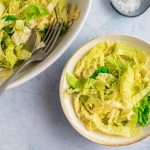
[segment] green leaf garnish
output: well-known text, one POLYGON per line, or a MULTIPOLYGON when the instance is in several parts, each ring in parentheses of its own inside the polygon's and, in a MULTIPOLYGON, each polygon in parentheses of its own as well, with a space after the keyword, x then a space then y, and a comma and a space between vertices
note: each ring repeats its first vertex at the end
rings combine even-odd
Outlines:
POLYGON ((150 116, 150 96, 143 98, 137 105, 137 111, 136 109, 137 115, 137 121, 140 125, 144 126, 148 124, 150 116))
POLYGON ((2 18, 6 20, 4 21, 15 21, 19 19, 17 18, 16 17, 12 15, 9 15, 2 18))
POLYGON ((99 67, 92 75, 91 78, 95 79, 98 75, 100 73, 109 73, 109 71, 108 67, 104 66, 99 67))

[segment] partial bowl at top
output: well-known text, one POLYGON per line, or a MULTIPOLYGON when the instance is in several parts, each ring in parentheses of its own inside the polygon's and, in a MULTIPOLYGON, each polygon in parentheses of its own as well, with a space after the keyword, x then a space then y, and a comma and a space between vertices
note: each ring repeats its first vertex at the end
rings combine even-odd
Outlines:
POLYGON ((74 69, 77 63, 91 48, 95 46, 99 43, 105 41, 112 41, 117 42, 115 41, 120 41, 124 43, 135 47, 143 50, 150 54, 150 45, 147 41, 146 43, 145 41, 135 37, 127 35, 108 34, 99 37, 87 43, 80 48, 79 49, 70 59, 66 65, 64 69, 61 77, 60 86, 60 98, 62 107, 65 114, 68 120, 73 127, 82 135, 90 140, 100 144, 115 146, 126 145, 134 143, 139 141, 149 136, 150 136, 150 125, 147 126, 143 128, 143 132, 142 135, 132 138, 128 138, 117 136, 109 135, 101 133, 93 132, 94 131, 89 131, 85 128, 83 124, 80 120, 76 115, 73 104, 72 103, 71 96, 65 94, 65 97, 64 95, 64 91, 69 88, 69 86, 66 80, 66 74, 73 74, 74 69))
POLYGON ((66 34, 61 38, 59 43, 52 53, 49 56, 49 57, 42 62, 34 65, 29 66, 26 70, 21 73, 18 76, 9 86, 8 88, 12 88, 21 84, 31 79, 43 71, 47 68, 62 55, 69 46, 73 41, 79 32, 82 27, 89 12, 91 6, 92 0, 70 0, 71 3, 76 3, 80 10, 80 16, 73 24, 66 34))

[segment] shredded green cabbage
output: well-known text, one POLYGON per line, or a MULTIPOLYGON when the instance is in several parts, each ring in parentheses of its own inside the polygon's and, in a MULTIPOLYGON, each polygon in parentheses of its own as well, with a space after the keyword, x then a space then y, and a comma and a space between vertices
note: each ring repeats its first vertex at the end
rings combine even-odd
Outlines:
POLYGON ((37 37, 36 48, 40 48, 44 46, 44 44, 42 41, 45 34, 47 30, 55 19, 56 19, 57 17, 58 21, 63 21, 64 25, 61 34, 66 33, 68 29, 72 24, 75 19, 79 16, 79 11, 76 5, 77 4, 69 4, 68 0, 14 0, 0 0, 0 68, 14 68, 19 62, 20 61, 28 59, 31 55, 31 53, 27 50, 23 49, 23 45, 27 42, 28 38, 30 37, 32 28, 35 28, 37 32, 37 37))
POLYGON ((85 126, 89 130, 96 131, 98 130, 108 134, 117 135, 127 137, 133 137, 138 135, 142 133, 142 128, 140 125, 144 126, 148 124, 150 115, 150 108, 149 97, 147 97, 150 92, 150 74, 148 66, 149 56, 141 50, 140 50, 132 46, 130 46, 120 42, 113 42, 109 41, 107 42, 102 42, 90 50, 84 57, 80 59, 75 68, 73 75, 67 75, 66 79, 70 87, 66 92, 69 94, 71 94, 74 101, 74 106, 77 116, 81 119, 85 126))
POLYGON ((147 125, 149 123, 150 115, 150 96, 146 96, 148 97, 145 97, 139 102, 135 108, 136 114, 137 112, 138 119, 138 123, 143 126, 147 125))

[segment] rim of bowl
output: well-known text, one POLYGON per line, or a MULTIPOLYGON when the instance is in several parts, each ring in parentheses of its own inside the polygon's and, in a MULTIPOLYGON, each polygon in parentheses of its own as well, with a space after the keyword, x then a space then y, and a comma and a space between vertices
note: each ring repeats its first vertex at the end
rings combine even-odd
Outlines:
POLYGON ((127 36, 131 38, 133 38, 137 40, 139 40, 149 45, 150 45, 150 43, 146 40, 143 39, 136 36, 131 35, 129 34, 125 34, 114 33, 110 34, 103 34, 100 36, 98 36, 86 42, 79 47, 73 54, 69 59, 65 65, 61 75, 59 87, 59 94, 61 106, 65 115, 65 117, 66 117, 68 121, 75 130, 81 135, 91 141, 95 142, 95 143, 104 145, 109 146, 124 146, 133 144, 138 142, 144 139, 149 137, 150 135, 150 133, 146 135, 142 136, 138 139, 134 141, 124 143, 120 143, 116 144, 104 142, 103 140, 99 141, 101 140, 92 139, 94 138, 90 136, 84 133, 85 132, 81 130, 77 127, 79 126, 74 125, 70 119, 70 118, 67 114, 67 112, 64 106, 63 102, 64 98, 63 97, 63 93, 62 88, 63 82, 65 79, 66 68, 67 66, 71 61, 74 56, 75 55, 86 45, 90 43, 91 43, 97 39, 100 39, 98 38, 111 35, 118 36, 127 36))
MULTIPOLYGON (((85 11, 83 13, 82 19, 80 23, 80 24, 77 25, 77 28, 75 32, 74 30, 74 34, 71 37, 69 41, 64 44, 64 46, 61 51, 58 52, 56 56, 55 54, 55 57, 52 58, 50 62, 45 63, 42 67, 36 70, 35 71, 28 74, 25 74, 27 75, 21 77, 16 80, 15 80, 9 85, 7 89, 10 89, 20 85, 30 80, 36 76, 41 73, 54 63, 66 50, 71 44, 77 36, 81 30, 81 29, 83 26, 86 20, 90 10, 92 3, 93 0, 88 0, 87 2, 87 6, 85 11)), ((59 47, 59 44, 58 45, 59 47)))

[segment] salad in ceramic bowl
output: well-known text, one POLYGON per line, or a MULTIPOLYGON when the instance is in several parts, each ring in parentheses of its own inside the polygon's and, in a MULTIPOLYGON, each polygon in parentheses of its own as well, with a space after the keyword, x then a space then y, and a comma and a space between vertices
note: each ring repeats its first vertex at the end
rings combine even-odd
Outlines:
POLYGON ((45 46, 42 40, 47 30, 55 19, 57 18, 59 20, 63 21, 64 25, 62 29, 61 34, 62 34, 66 33, 68 29, 73 23, 73 21, 79 17, 79 10, 76 4, 74 3, 70 3, 66 0, 40 0, 42 1, 36 0, 0 0, 0 65, 1 69, 0 76, 4 78, 8 76, 13 70, 22 61, 27 59, 31 56, 31 52, 23 48, 23 46, 29 38, 30 37, 32 28, 35 28, 37 32, 37 36, 36 49, 40 48, 45 46))
POLYGON ((27 50, 23 49, 23 45, 28 38, 31 32, 31 28, 37 28, 38 39, 36 44, 37 48, 44 46, 44 44, 42 41, 44 35, 47 29, 51 23, 56 17, 64 21, 64 25, 61 34, 62 35, 59 40, 55 48, 47 58, 43 61, 39 63, 33 64, 21 72, 9 86, 8 89, 19 85, 31 79, 43 71, 47 68, 62 55, 76 37, 84 23, 87 16, 89 12, 91 6, 92 0, 40 0, 42 1, 34 0, 0 0, 0 60, 0 82, 3 82, 3 79, 6 79, 22 61, 24 61, 32 55, 27 50))
POLYGON ((149 51, 149 45, 133 37, 120 35, 104 35, 86 44, 78 50, 69 61, 64 69, 61 80, 60 89, 60 96, 63 109, 68 119, 74 127, 76 129, 83 135, 96 142, 108 145, 123 145, 137 141, 148 135, 150 115, 150 90, 149 51))

